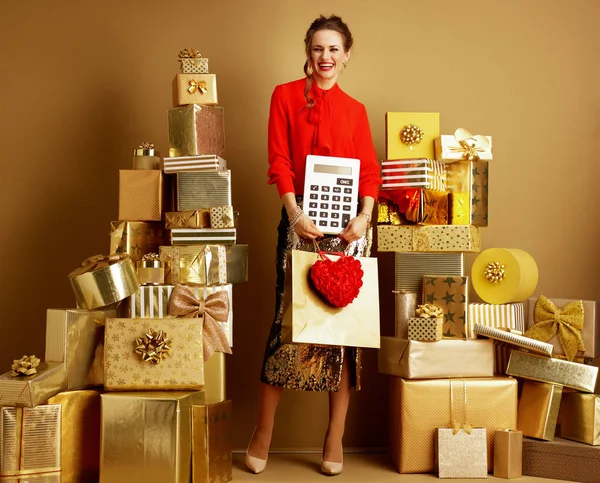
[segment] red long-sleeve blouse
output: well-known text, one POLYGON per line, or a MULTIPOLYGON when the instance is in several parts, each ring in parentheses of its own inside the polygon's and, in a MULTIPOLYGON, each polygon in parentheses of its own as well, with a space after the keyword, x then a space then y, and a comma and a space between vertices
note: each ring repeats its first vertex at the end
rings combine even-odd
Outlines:
POLYGON ((320 90, 313 81, 311 88, 311 97, 316 101, 312 108, 306 110, 307 101, 304 95, 306 79, 300 79, 286 84, 278 85, 272 94, 268 130, 269 184, 276 184, 280 196, 291 191, 302 196, 304 187, 306 158, 309 154, 360 159, 359 197, 370 196, 377 199, 381 183, 380 168, 373 142, 366 110, 364 105, 343 92, 337 83, 328 91, 320 90))

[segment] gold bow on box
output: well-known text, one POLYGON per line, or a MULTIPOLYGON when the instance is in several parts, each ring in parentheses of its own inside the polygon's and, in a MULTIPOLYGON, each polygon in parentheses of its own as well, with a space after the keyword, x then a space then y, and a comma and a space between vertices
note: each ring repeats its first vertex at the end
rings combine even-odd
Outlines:
POLYGON ((34 355, 28 356, 24 355, 21 359, 17 360, 13 360, 13 364, 11 366, 11 373, 10 373, 12 377, 25 376, 29 376, 37 373, 37 368, 40 363, 40 359, 34 355))
POLYGON ((142 361, 154 364, 158 364, 170 355, 171 349, 169 345, 170 341, 166 333, 161 330, 157 331, 150 329, 150 331, 140 338, 136 338, 135 343, 135 352, 140 355, 141 355, 142 361))
POLYGON ((491 145, 489 140, 486 136, 480 135, 472 135, 470 132, 463 128, 459 128, 454 132, 454 137, 458 145, 459 146, 449 146, 448 151, 462 153, 462 157, 466 160, 472 161, 476 161, 480 159, 480 153, 482 153, 489 149, 491 145))
POLYGON ((178 55, 179 61, 180 62, 185 58, 201 58, 202 56, 200 52, 198 50, 194 49, 181 49, 178 55))
POLYGON ((549 299, 542 295, 537 300, 534 312, 535 324, 525 332, 525 336, 545 342, 549 341, 556 333, 562 348, 568 361, 573 361, 578 351, 585 351, 582 335, 582 331, 584 324, 584 309, 582 301, 570 302, 560 309, 549 299))
POLYGON ((82 262, 82 266, 74 270, 70 275, 72 276, 76 276, 91 272, 101 268, 107 267, 124 259, 129 256, 125 253, 115 253, 110 255, 95 255, 87 259, 82 262))
POLYGON ((193 94, 200 90, 201 94, 206 94, 208 91, 207 84, 204 80, 198 81, 193 79, 189 81, 189 83, 190 87, 187 89, 190 94, 193 94))

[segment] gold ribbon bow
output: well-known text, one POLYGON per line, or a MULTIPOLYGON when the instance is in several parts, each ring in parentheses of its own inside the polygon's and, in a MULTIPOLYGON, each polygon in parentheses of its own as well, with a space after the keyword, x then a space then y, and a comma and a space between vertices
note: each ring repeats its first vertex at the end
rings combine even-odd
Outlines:
POLYGON ((204 300, 198 300, 188 288, 178 283, 173 290, 169 304, 169 314, 178 317, 192 318, 196 317, 203 318, 203 349, 204 361, 206 362, 215 351, 231 354, 232 352, 226 335, 219 324, 227 322, 230 308, 229 298, 227 292, 222 291, 211 294, 204 300))
POLYGON ((135 352, 141 355, 144 362, 150 362, 153 364, 158 364, 170 355, 171 349, 169 345, 170 341, 166 333, 161 330, 157 331, 150 329, 150 332, 145 334, 144 337, 136 338, 135 343, 136 345, 135 352))
POLYGON ((98 269, 102 268, 107 267, 124 259, 129 256, 125 253, 115 253, 106 256, 104 255, 95 255, 87 259, 83 262, 81 267, 78 268, 71 273, 72 276, 77 276, 81 275, 85 273, 92 272, 98 269))
POLYGON ((24 355, 21 359, 17 360, 13 360, 13 364, 11 366, 11 373, 10 373, 12 377, 25 376, 29 376, 37 373, 37 368, 40 363, 40 359, 34 355, 28 356, 24 355))
POLYGON ((471 425, 467 423, 462 424, 464 425, 456 424, 455 425, 453 429, 453 434, 455 435, 461 430, 465 431, 466 433, 470 435, 473 429, 471 425))
POLYGON ((436 319, 442 317, 444 313, 442 308, 437 306, 433 304, 426 303, 418 306, 415 313, 417 317, 429 319, 429 318, 436 319))
POLYGON ((191 94, 197 93, 195 92, 200 90, 201 94, 205 94, 208 92, 207 84, 204 80, 198 81, 197 81, 193 79, 189 81, 190 86, 187 91, 191 94))
POLYGON ((451 425, 453 429, 453 435, 455 435, 462 430, 470 435, 473 429, 472 425, 467 422, 467 389, 465 380, 450 379, 449 381, 450 389, 450 413, 451 425), (463 411, 463 425, 456 421, 456 413, 459 407, 461 407, 463 411), (458 388, 461 381, 462 383, 462 398, 456 394, 458 385, 458 388))
POLYGON ((482 135, 472 135, 468 130, 459 127, 454 134, 455 139, 459 146, 450 146, 448 150, 463 153, 463 158, 470 161, 476 161, 480 159, 479 153, 483 152, 490 147, 490 143, 487 137, 482 135))
POLYGON ((160 261, 160 257, 159 254, 155 253, 150 253, 143 255, 141 259, 142 262, 148 262, 153 261, 151 262, 160 261))
POLYGON ((549 341, 556 333, 562 348, 568 361, 573 361, 578 351, 585 351, 584 345, 581 332, 584 325, 584 309, 582 301, 570 302, 560 309, 550 300, 546 297, 542 295, 537 300, 534 312, 534 316, 535 324, 525 332, 525 336, 545 342, 549 341))
POLYGON ((154 144, 149 142, 142 142, 138 147, 138 149, 143 149, 145 150, 154 149, 154 144))
POLYGON ((194 49, 181 49, 178 55, 179 61, 180 62, 185 58, 200 58, 201 56, 200 52, 198 50, 194 49))

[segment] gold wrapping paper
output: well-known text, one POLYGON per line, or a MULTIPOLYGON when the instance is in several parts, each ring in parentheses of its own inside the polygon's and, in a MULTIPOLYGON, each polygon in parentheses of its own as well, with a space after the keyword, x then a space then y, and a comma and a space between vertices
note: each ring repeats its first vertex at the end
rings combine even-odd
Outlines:
POLYGON ((227 164, 226 160, 216 155, 198 155, 194 156, 177 156, 163 159, 163 170, 165 174, 171 174, 184 171, 204 171, 227 170, 227 164))
POLYGON ((151 253, 157 253, 161 245, 165 245, 169 243, 169 234, 160 222, 141 222, 111 221, 110 248, 109 253, 127 253, 134 264, 141 260, 144 255, 151 253))
POLYGON ((412 341, 389 337, 381 337, 378 355, 378 371, 383 374, 398 376, 408 379, 420 379, 486 377, 492 377, 494 373, 494 356, 492 340, 474 340, 444 339, 434 343, 426 342, 412 341))
POLYGON ((466 130, 459 128, 454 135, 441 135, 434 140, 435 155, 435 159, 448 163, 452 163, 456 161, 475 159, 486 161, 492 161, 492 137, 479 135, 474 136, 466 130))
POLYGON ((471 190, 472 194, 471 203, 471 225, 482 227, 487 227, 489 219, 488 214, 489 183, 488 179, 489 175, 489 165, 487 161, 475 161, 471 163, 472 179, 471 178, 472 185, 471 190))
POLYGON ((511 353, 506 373, 513 376, 554 384, 557 384, 584 392, 593 393, 595 389, 598 376, 598 368, 590 365, 586 365, 554 358, 550 358, 527 353, 514 349, 511 353))
POLYGON ((172 318, 134 319, 116 318, 106 320, 104 366, 104 386, 107 391, 119 391, 136 390, 140 391, 167 390, 201 390, 204 385, 204 367, 202 337, 202 321, 198 319, 176 319, 172 318), (136 339, 151 331, 164 331, 169 339, 171 351, 170 356, 156 364, 142 360, 141 356, 135 352, 136 339))
POLYGON ((163 483, 187 483, 191 482, 192 454, 192 436, 191 405, 204 404, 204 392, 159 392, 107 393, 102 395, 100 478, 100 483, 130 483, 133 477, 135 481, 153 481, 163 483))
POLYGON ((134 149, 132 166, 134 170, 154 169, 158 170, 161 169, 161 160, 159 152, 155 149, 153 144, 149 143, 143 143, 135 149, 134 149))
POLYGON ((119 170, 119 213, 118 217, 120 221, 162 221, 164 188, 162 170, 119 170))
POLYGON ((229 245, 225 246, 213 245, 194 245, 190 246, 160 246, 160 258, 170 267, 165 274, 165 283, 172 284, 181 283, 187 285, 214 285, 244 282, 248 280, 248 245, 229 245))
POLYGON ((469 320, 471 320, 469 337, 475 337, 473 329, 476 324, 499 329, 513 329, 524 333, 525 327, 525 304, 522 302, 510 304, 501 304, 469 303, 469 320))
POLYGON ((398 189, 411 187, 431 189, 437 191, 446 191, 446 177, 445 166, 443 163, 429 159, 412 159, 410 160, 388 160, 382 161, 382 174, 383 183, 381 189, 398 189))
POLYGON ((204 375, 205 383, 204 387, 205 401, 208 403, 214 403, 224 401, 226 398, 226 363, 225 354, 222 352, 215 352, 206 362, 204 366, 204 375))
POLYGON ((564 392, 562 398, 559 415, 560 425, 560 437, 595 446, 600 445, 600 396, 575 392, 564 392))
POLYGON ((192 483, 225 483, 232 480, 232 449, 231 430, 232 408, 231 400, 218 403, 192 406, 192 483))
POLYGON ((443 317, 439 318, 427 318, 414 317, 408 320, 408 339, 414 341, 438 341, 442 339, 442 332, 444 320, 443 317))
POLYGON ((176 174, 177 182, 177 210, 181 211, 201 209, 206 209, 217 206, 223 206, 232 205, 231 186, 231 170, 225 170, 223 171, 208 171, 180 172, 176 174))
POLYGON ((473 428, 469 433, 463 430, 458 431, 455 435, 453 429, 445 428, 441 428, 437 430, 437 460, 438 476, 440 479, 473 478, 487 478, 488 471, 487 466, 487 440, 485 428, 473 428))
POLYGON ((448 223, 451 225, 471 225, 471 215, 470 211, 471 205, 471 201, 470 192, 462 193, 450 192, 448 198, 449 211, 448 218, 448 223))
POLYGON ((104 333, 104 325, 106 317, 116 317, 116 310, 90 311, 79 309, 48 309, 46 319, 46 345, 45 360, 49 362, 65 362, 67 377, 67 390, 75 390, 102 384, 102 374, 97 374, 93 364, 98 346, 103 343, 104 333))
POLYGON ((129 305, 129 318, 164 318, 168 317, 168 310, 170 298, 174 285, 159 285, 157 286, 141 286, 136 293, 132 294, 129 305))
POLYGON ((431 225, 423 226, 417 226, 401 225, 397 226, 385 225, 379 225, 377 229, 378 233, 378 251, 409 252, 481 252, 481 237, 479 229, 474 226, 431 225))
POLYGON ((160 285, 164 284, 164 264, 157 259, 155 260, 144 260, 137 262, 136 267, 139 280, 141 285, 160 285))
POLYGON ((169 157, 207 155, 215 155, 226 159, 225 147, 224 108, 215 106, 202 106, 193 104, 187 106, 168 110, 169 148, 169 157))
POLYGON ((507 331, 476 324, 474 328, 474 334, 487 337, 507 343, 526 349, 529 351, 546 356, 551 357, 553 352, 553 345, 542 342, 520 335, 512 333, 507 331))
POLYGON ((236 243, 237 235, 237 228, 224 228, 220 229, 214 228, 173 228, 171 231, 171 241, 172 245, 216 245, 220 244, 225 245, 232 245, 236 243))
MULTIPOLYGON (((583 300, 584 321, 582 333, 582 337, 585 349, 583 356, 586 358, 595 358, 600 356, 600 308, 597 301, 583 300)), ((530 298, 528 301, 528 308, 526 322, 526 330, 535 324, 535 318, 534 314, 537 298, 530 298)), ((547 341, 554 346, 554 355, 564 355, 564 351, 556 335, 547 341)), ((576 301, 576 299, 556 298, 549 299, 559 308, 576 301)))
POLYGON ((100 430, 101 392, 93 390, 80 390, 63 392, 49 399, 47 404, 56 404, 61 406, 61 416, 64 423, 61 427, 61 474, 63 483, 72 483, 98 481, 99 473, 100 439, 100 430))
POLYGON ((386 112, 386 159, 408 159, 423 158, 434 159, 434 140, 440 135, 439 120, 439 113, 419 113, 397 112, 386 112), (423 132, 423 138, 420 143, 411 147, 401 142, 400 134, 404 126, 411 124, 418 126, 423 132))
POLYGON ((558 385, 528 381, 524 381, 519 402, 518 413, 517 428, 526 436, 549 441, 554 439, 561 401, 562 391, 562 387, 558 385))
POLYGON ((410 318, 415 316, 417 294, 418 293, 404 290, 395 290, 395 337, 405 339, 408 337, 408 322, 410 318))
POLYGON ((211 226, 210 209, 201 209, 199 210, 191 210, 176 212, 169 212, 165 213, 165 226, 167 229, 180 228, 207 228, 211 226))
POLYGON ((33 408, 0 407, 0 477, 6 476, 27 475, 57 471, 61 471, 61 409, 58 404, 40 406, 33 408))
POLYGON ((85 268, 87 263, 92 257, 84 262, 84 266, 77 269, 69 274, 69 280, 75 295, 78 307, 90 310, 108 306, 131 296, 140 286, 134 265, 128 255, 124 254, 120 260, 102 261, 98 264, 92 263, 85 268))
POLYGON ((522 451, 523 433, 520 431, 512 431, 505 430, 501 431, 496 431, 495 435, 494 456, 494 476, 498 478, 503 478, 507 479, 520 478, 522 475, 522 451))
POLYGON ((191 104, 202 105, 218 105, 218 100, 216 74, 181 74, 177 74, 173 82, 173 100, 174 106, 182 106, 191 104))
POLYGON ((428 303, 433 304, 441 308, 444 312, 443 338, 461 338, 466 339, 469 331, 468 308, 468 277, 460 276, 451 276, 423 275, 423 303, 428 303))
POLYGON ((65 483, 68 481, 61 479, 61 472, 49 472, 51 473, 35 474, 35 475, 19 477, 20 476, 12 477, 0 477, 0 481, 3 483, 65 483))
POLYGON ((232 206, 219 206, 217 207, 212 207, 209 209, 210 213, 210 222, 211 228, 234 228, 234 212, 232 206))
MULTIPOLYGON (((449 379, 419 380, 408 380, 393 376, 390 380, 391 405, 389 453, 393 463, 400 473, 430 473, 434 471, 434 443, 437 428, 451 426, 449 379)), ((466 386, 469 424, 474 427, 483 427, 487 429, 487 441, 488 471, 492 471, 494 458, 494 442, 495 430, 504 429, 516 429, 517 417, 517 380, 507 377, 477 378, 464 379, 466 386)))
POLYGON ((183 49, 185 50, 180 52, 179 60, 182 73, 187 74, 207 74, 209 70, 208 64, 210 59, 202 57, 197 51, 192 52, 192 55, 190 55, 189 49, 183 49), (186 57, 182 56, 182 52, 184 56, 185 55, 189 55, 186 57))
POLYGON ((56 362, 43 362, 38 366, 36 374, 29 376, 12 377, 9 372, 0 375, 0 406, 33 407, 37 406, 43 403, 52 396, 67 388, 67 373, 65 364, 56 362))
POLYGON ((450 212, 449 223, 459 225, 472 225, 482 227, 488 226, 488 183, 489 167, 487 161, 459 161, 446 164, 447 184, 450 195, 450 212))

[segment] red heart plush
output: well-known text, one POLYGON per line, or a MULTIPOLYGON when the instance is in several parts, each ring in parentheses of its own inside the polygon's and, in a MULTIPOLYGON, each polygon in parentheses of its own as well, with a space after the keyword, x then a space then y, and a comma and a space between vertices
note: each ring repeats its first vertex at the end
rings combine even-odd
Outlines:
POLYGON ((350 304, 358 295, 363 283, 362 278, 364 274, 360 261, 352 256, 341 256, 337 261, 333 261, 326 256, 323 252, 320 252, 321 259, 317 260, 310 269, 310 276, 314 286, 319 293, 330 303, 336 307, 344 307, 350 304))

